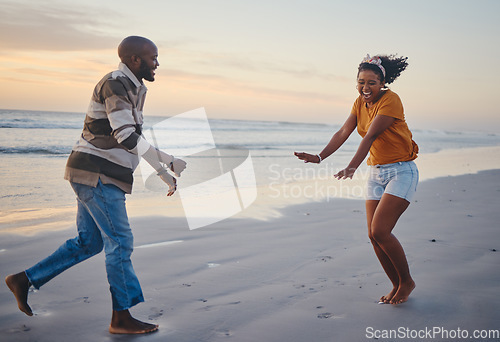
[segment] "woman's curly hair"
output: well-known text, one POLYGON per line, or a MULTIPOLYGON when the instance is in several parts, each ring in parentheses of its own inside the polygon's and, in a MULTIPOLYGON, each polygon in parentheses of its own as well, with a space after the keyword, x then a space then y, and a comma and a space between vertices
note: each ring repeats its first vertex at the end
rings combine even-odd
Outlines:
POLYGON ((402 71, 404 71, 408 65, 407 61, 408 57, 398 57, 395 55, 378 55, 374 57, 379 57, 386 72, 385 78, 381 70, 378 65, 367 63, 360 63, 358 69, 358 73, 364 70, 371 70, 375 72, 379 77, 382 82, 389 84, 395 81, 395 79, 399 77, 402 71))

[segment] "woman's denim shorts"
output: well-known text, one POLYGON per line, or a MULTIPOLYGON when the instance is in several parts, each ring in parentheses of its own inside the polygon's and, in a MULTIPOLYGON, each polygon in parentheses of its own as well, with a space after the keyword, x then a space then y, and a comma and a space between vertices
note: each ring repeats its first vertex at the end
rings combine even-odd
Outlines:
POLYGON ((390 194, 404 199, 410 202, 415 193, 419 178, 419 173, 416 164, 412 161, 407 161, 381 165, 375 165, 370 167, 370 174, 367 186, 366 200, 380 200, 384 193, 390 194))

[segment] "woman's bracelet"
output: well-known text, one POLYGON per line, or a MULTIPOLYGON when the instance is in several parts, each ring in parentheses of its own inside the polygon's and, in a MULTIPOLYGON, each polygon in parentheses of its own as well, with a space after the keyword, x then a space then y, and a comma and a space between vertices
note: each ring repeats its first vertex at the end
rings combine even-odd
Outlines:
POLYGON ((322 159, 320 155, 320 154, 316 154, 316 155, 319 159, 318 163, 319 165, 322 161, 322 159))

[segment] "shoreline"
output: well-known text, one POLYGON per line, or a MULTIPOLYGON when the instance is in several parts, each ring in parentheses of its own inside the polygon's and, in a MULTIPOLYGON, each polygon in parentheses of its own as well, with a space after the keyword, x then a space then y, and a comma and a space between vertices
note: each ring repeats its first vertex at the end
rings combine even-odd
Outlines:
MULTIPOLYGON (((328 168, 329 164, 319 165, 308 164, 315 177, 311 178, 304 174, 299 168, 304 165, 298 162, 297 175, 287 176, 294 179, 290 181, 282 177, 274 183, 270 179, 268 184, 261 184, 257 186, 257 200, 249 207, 234 216, 234 218, 254 218, 264 221, 281 216, 280 210, 289 206, 313 202, 330 201, 340 198, 345 198, 358 200, 363 198, 367 175, 367 167, 364 162, 352 180, 336 181, 329 173, 336 171, 328 168)), ((444 150, 434 153, 420 155, 416 160, 420 173, 420 185, 429 180, 445 177, 477 173, 482 171, 500 169, 500 159, 490 157, 500 154, 500 146, 492 146, 453 150, 444 150)), ((51 231, 66 230, 74 227, 74 219, 76 212, 76 206, 72 204, 67 206, 56 208, 24 208, 0 212, 0 235, 15 234, 32 236, 51 231)), ((127 204, 129 218, 152 216, 173 217, 186 220, 181 201, 178 195, 168 198, 157 192, 141 196, 135 195, 127 196, 127 204)), ((141 179, 136 179, 136 183, 143 187, 141 179)), ((280 176, 285 175, 283 170, 280 176)))
MULTIPOLYGON (((160 325, 160 332, 142 337, 152 341, 221 341, 231 337, 242 342, 259 340, 300 342, 309 340, 317 342, 365 340, 369 328, 380 330, 404 328, 416 331, 438 327, 449 330, 499 330, 500 274, 494 271, 500 260, 500 242, 498 200, 500 192, 500 170, 490 170, 472 174, 434 179, 423 182, 413 201, 396 226, 395 233, 405 249, 412 274, 417 285, 408 302, 399 306, 377 305, 378 298, 389 290, 390 284, 374 254, 367 236, 363 201, 336 199, 298 204, 279 209, 280 216, 263 222, 253 218, 230 218, 206 228, 189 231, 181 218, 147 217, 131 217, 136 247, 132 259, 147 301, 131 309, 134 316, 160 325)), ((102 253, 61 274, 37 292, 30 292, 29 301, 36 315, 29 318, 19 311, 12 295, 6 286, 0 286, 0 338, 4 341, 33 340, 59 342, 71 335, 74 340, 115 340, 107 331, 111 307, 104 267, 104 257, 102 253)), ((3 276, 27 268, 75 234, 71 229, 32 236, 6 234, 0 242, 0 269, 3 276)))

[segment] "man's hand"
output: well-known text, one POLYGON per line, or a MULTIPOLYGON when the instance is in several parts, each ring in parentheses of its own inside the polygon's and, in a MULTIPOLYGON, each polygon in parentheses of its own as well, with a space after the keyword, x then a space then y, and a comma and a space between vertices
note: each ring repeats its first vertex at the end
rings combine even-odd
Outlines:
POLYGON ((166 169, 163 169, 158 172, 158 176, 169 186, 169 191, 167 194, 167 196, 171 196, 175 193, 176 189, 176 179, 168 173, 166 169))
POLYGON ((160 150, 157 150, 159 161, 167 165, 169 169, 173 171, 177 177, 180 177, 181 172, 186 168, 186 163, 184 160, 176 158, 175 157, 164 152, 160 150))
POLYGON ((181 172, 185 169, 187 164, 184 160, 173 157, 173 161, 169 164, 169 167, 172 171, 178 177, 180 177, 181 172))

